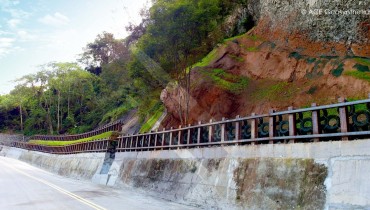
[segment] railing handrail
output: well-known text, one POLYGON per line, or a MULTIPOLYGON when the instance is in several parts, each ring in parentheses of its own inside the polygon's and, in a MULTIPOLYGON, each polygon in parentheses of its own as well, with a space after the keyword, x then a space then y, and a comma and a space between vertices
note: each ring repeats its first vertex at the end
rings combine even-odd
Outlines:
POLYGON ((91 131, 78 134, 64 135, 35 135, 30 138, 30 140, 45 140, 64 141, 70 141, 78 139, 87 138, 91 136, 100 134, 104 132, 113 131, 117 131, 122 125, 122 120, 118 120, 113 123, 110 123, 103 126, 97 129, 95 129, 91 131), (69 138, 75 138, 73 139, 67 139, 69 138))

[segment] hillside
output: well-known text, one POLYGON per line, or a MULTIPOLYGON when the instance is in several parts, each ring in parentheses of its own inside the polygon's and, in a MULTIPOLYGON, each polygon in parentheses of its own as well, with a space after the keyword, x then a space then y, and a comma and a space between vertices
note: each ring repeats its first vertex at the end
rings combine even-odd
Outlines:
MULTIPOLYGON (((253 113, 267 113, 270 109, 283 110, 290 106, 297 107, 308 107, 313 103, 326 104, 336 102, 338 97, 343 96, 349 99, 366 98, 370 88, 370 40, 369 19, 364 15, 323 15, 305 14, 318 8, 325 8, 329 11, 348 8, 360 10, 365 7, 351 0, 345 5, 341 3, 327 3, 304 1, 289 3, 282 1, 248 1, 248 13, 253 16, 256 26, 245 34, 233 38, 227 39, 214 50, 191 70, 190 77, 189 123, 193 124, 199 121, 219 120, 223 117, 232 118, 238 115, 244 116, 253 113)), ((186 89, 176 84, 171 84, 162 91, 161 98, 169 114, 162 123, 163 127, 176 127, 182 123, 180 113, 186 112, 185 108, 186 89)))

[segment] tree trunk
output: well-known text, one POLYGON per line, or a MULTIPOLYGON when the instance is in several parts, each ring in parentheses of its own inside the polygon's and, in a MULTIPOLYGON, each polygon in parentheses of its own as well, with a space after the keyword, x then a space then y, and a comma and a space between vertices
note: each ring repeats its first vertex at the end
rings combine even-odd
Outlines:
POLYGON ((22 109, 22 105, 20 102, 19 108, 20 114, 21 127, 21 131, 23 134, 23 118, 22 109))
POLYGON ((57 132, 59 135, 60 131, 60 92, 58 89, 58 94, 57 109, 57 132))

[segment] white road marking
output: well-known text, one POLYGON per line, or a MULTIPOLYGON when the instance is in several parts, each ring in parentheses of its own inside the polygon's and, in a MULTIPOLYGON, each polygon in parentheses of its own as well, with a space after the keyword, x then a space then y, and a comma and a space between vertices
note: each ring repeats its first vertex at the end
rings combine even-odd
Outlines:
POLYGON ((39 178, 33 176, 14 167, 10 165, 6 164, 7 166, 7 167, 11 168, 19 173, 24 175, 28 177, 44 184, 56 190, 61 193, 69 196, 92 208, 96 210, 108 210, 94 203, 79 196, 64 189, 58 186, 46 181, 39 178))

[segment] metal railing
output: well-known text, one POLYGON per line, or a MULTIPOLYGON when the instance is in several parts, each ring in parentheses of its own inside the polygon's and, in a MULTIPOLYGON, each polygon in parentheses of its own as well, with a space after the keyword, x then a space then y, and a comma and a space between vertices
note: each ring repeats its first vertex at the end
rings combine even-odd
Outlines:
POLYGON ((115 121, 117 122, 110 123, 96 129, 95 130, 80 134, 70 135, 35 135, 30 138, 30 140, 43 140, 62 141, 68 141, 82 139, 94 136, 110 131, 119 131, 121 128, 123 124, 122 121, 115 121))
MULTIPOLYGON (((304 142, 311 142, 341 140, 345 141, 370 137, 370 95, 369 99, 347 102, 342 98, 339 99, 339 103, 330 105, 317 106, 314 102, 310 108, 296 109, 296 110, 291 107, 286 111, 276 112, 272 110, 267 114, 258 115, 254 113, 250 116, 246 117, 240 117, 238 116, 234 119, 227 119, 223 118, 222 121, 215 122, 211 121, 205 124, 191 125, 174 129, 151 132, 143 134, 127 135, 119 135, 116 150, 120 152, 171 149, 228 145, 261 144, 287 143, 304 142)), ((108 142, 106 148, 96 147, 93 141, 74 145, 67 148, 34 146, 30 148, 31 150, 44 151, 59 154, 66 154, 84 152, 99 152, 107 150, 108 142)), ((25 145, 15 145, 19 148, 25 145)))
POLYGON ((118 144, 117 151, 135 151, 180 148, 199 147, 217 145, 232 145, 249 144, 311 142, 334 140, 351 140, 357 138, 366 138, 370 137, 370 99, 348 102, 340 98, 339 103, 330 105, 318 106, 314 103, 308 108, 294 110, 291 106, 287 111, 277 112, 270 110, 270 113, 261 115, 252 114, 250 117, 240 117, 238 116, 234 119, 222 119, 222 121, 216 122, 211 121, 205 124, 200 122, 196 125, 174 129, 166 130, 143 134, 120 136, 118 144))
POLYGON ((13 142, 10 146, 28 150, 54 154, 68 154, 85 153, 102 152, 106 152, 110 142, 112 142, 111 140, 105 139, 100 139, 98 140, 78 143, 66 145, 64 146, 50 146, 31 144, 23 142, 13 142))

